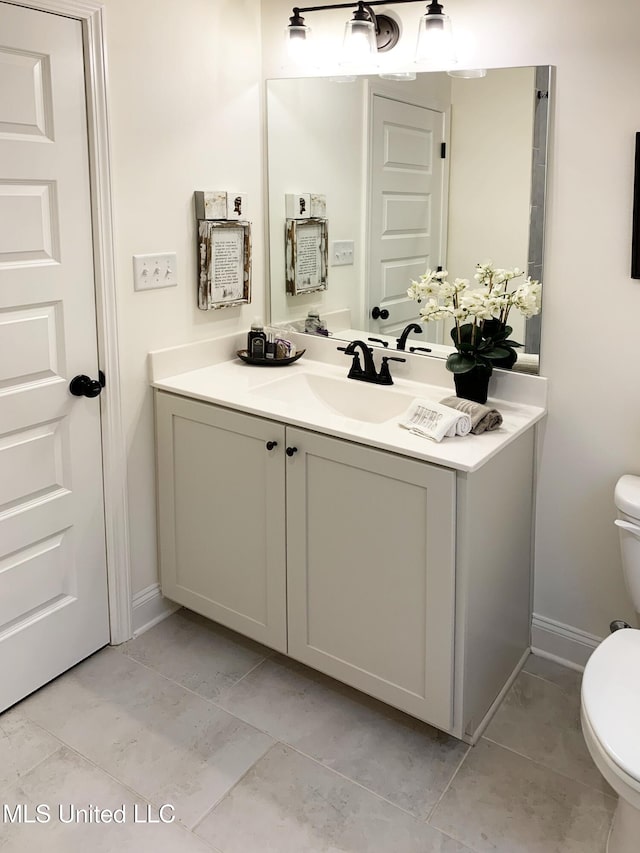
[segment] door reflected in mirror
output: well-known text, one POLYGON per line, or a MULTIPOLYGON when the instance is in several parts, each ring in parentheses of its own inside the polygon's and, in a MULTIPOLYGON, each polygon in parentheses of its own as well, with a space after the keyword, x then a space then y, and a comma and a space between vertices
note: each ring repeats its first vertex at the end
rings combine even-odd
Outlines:
MULTIPOLYGON (((550 68, 544 66, 489 70, 485 78, 459 79, 440 72, 418 74, 414 81, 395 82, 372 76, 341 84, 330 78, 280 79, 267 82, 267 130, 271 324, 303 329, 307 312, 316 310, 336 339, 373 338, 372 345, 397 347, 399 338, 406 349, 444 358, 452 350, 449 329, 444 322, 420 324, 421 332, 407 326, 419 320, 419 305, 407 297, 407 287, 427 269, 447 268, 450 278, 472 278, 477 264, 490 260, 502 268, 518 267, 542 282, 550 68), (328 285, 326 291, 293 295, 286 292, 285 195, 294 193, 325 196, 328 231, 328 285)), ((537 373, 541 317, 514 317, 512 337, 524 344, 514 368, 537 373)))

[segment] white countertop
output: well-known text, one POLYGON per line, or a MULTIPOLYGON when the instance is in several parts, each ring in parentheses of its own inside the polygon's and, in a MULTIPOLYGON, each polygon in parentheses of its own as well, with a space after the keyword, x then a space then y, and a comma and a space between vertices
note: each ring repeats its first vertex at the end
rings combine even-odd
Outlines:
MULTIPOLYGON (((344 360, 337 364, 311 359, 306 355, 292 365, 275 368, 248 365, 236 357, 168 376, 155 375, 152 384, 156 389, 215 404, 265 418, 412 457, 461 471, 470 472, 477 470, 493 456, 544 417, 546 410, 542 406, 489 398, 488 404, 498 409, 503 417, 503 424, 499 429, 479 435, 445 438, 439 443, 414 435, 399 425, 398 415, 380 423, 359 421, 342 415, 268 397, 255 392, 257 388, 284 376, 312 373, 344 380, 350 364, 344 360)), ((393 386, 372 386, 381 394, 405 394, 411 397, 439 401, 454 393, 452 376, 448 386, 395 376, 393 386)), ((348 380, 356 385, 358 380, 348 380)))

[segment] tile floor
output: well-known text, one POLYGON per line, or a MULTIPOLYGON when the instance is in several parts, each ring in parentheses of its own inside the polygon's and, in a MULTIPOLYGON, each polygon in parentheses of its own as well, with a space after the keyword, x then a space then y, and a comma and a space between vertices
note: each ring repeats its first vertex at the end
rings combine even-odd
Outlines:
POLYGON ((473 748, 214 624, 183 610, 123 647, 104 649, 0 717, 0 800, 14 816, 19 803, 33 820, 36 806, 49 806, 49 822, 12 822, 0 813, 0 852, 5 853, 112 853, 339 853, 603 853, 615 799, 595 769, 583 743, 579 723, 579 674, 532 656, 478 744, 473 748), (70 807, 114 810, 119 823, 83 822, 70 811, 70 807))

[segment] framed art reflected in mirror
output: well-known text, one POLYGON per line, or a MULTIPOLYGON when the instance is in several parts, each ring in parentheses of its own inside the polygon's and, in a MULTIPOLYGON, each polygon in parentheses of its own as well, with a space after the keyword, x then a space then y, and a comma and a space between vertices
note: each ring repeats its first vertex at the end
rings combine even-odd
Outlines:
POLYGON ((319 218, 309 218, 305 219, 287 219, 285 236, 286 274, 286 293, 293 295, 327 290, 327 251, 328 233, 327 220, 319 218))

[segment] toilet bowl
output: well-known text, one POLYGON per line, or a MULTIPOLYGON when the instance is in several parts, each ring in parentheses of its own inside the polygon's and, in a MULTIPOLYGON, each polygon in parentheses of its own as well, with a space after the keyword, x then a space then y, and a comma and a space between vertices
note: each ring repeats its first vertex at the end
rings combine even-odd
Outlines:
POLYGON ((607 847, 608 853, 639 853, 640 844, 640 630, 624 629, 616 632, 603 641, 592 654, 585 668, 582 684, 581 711, 583 735, 592 758, 605 779, 618 795, 619 799, 607 847))
MULTIPOLYGON (((638 853, 640 849, 640 629, 624 628, 613 633, 602 642, 592 654, 585 668, 581 692, 581 717, 584 739, 594 762, 619 799, 607 845, 607 853, 638 853)), ((617 483, 614 497, 619 516, 616 521, 620 534, 622 561, 626 585, 636 611, 640 613, 640 477, 625 474, 617 483)))

